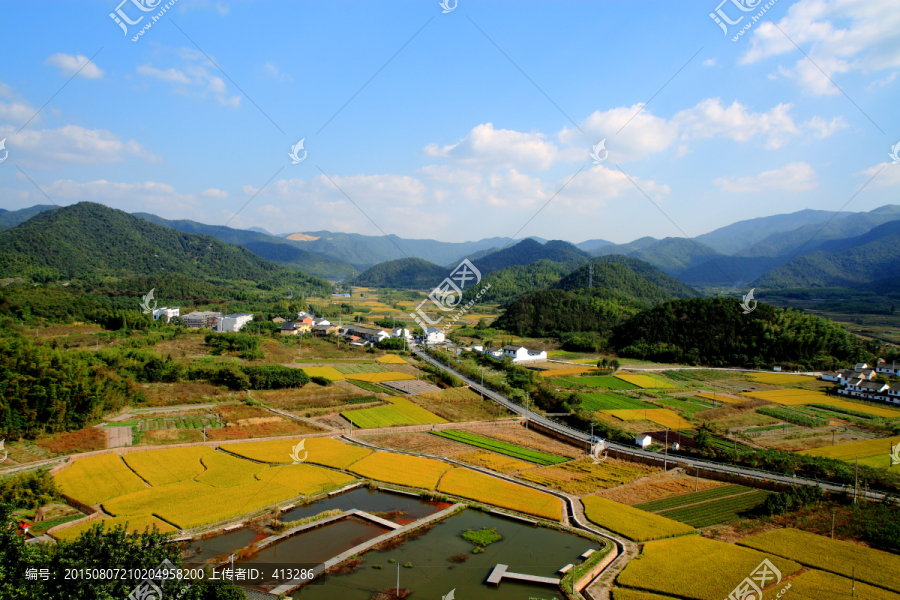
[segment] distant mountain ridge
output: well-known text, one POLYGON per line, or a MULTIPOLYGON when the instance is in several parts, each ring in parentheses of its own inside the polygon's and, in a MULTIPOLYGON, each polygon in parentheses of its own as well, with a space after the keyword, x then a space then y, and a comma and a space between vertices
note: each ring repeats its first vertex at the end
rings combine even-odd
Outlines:
POLYGON ((296 243, 262 232, 209 225, 187 220, 169 220, 147 213, 133 213, 134 216, 159 225, 187 233, 209 235, 223 242, 244 247, 260 257, 283 266, 303 271, 311 275, 332 279, 346 279, 356 275, 356 269, 346 262, 323 256, 305 250, 296 243))
POLYGON ((361 287, 390 288, 430 289, 435 287, 452 272, 445 267, 417 258, 403 258, 377 264, 359 275, 353 280, 353 284, 361 287))

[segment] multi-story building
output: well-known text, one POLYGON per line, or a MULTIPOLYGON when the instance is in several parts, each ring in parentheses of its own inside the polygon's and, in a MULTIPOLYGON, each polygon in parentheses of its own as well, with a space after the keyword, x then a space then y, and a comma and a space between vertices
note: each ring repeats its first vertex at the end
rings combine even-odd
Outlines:
POLYGON ((217 317, 216 327, 216 331, 221 332, 236 332, 240 331, 242 327, 253 320, 253 315, 248 313, 234 313, 223 316, 217 317))
POLYGON ((220 312, 204 311, 194 311, 182 317, 186 327, 193 328, 206 328, 215 329, 217 324, 217 320, 222 317, 220 312))

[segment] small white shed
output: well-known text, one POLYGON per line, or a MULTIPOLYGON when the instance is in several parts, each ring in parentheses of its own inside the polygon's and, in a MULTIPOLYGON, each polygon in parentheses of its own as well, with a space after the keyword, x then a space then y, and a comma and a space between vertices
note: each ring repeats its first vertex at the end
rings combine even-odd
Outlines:
POLYGON ((652 444, 652 440, 651 436, 644 434, 639 434, 635 439, 635 443, 642 448, 647 448, 652 444))

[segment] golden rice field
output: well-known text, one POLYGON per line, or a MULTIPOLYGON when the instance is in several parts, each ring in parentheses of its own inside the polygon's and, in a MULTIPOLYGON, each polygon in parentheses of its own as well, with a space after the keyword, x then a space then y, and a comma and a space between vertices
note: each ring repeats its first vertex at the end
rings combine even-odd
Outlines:
POLYGON ((487 451, 480 450, 454 455, 454 459, 476 466, 485 468, 502 473, 510 473, 533 468, 535 464, 487 451))
POLYGON ((383 372, 379 373, 356 373, 343 375, 346 379, 370 382, 398 381, 415 379, 414 376, 406 373, 394 372, 383 372))
POLYGON ((637 542, 641 542, 696 533, 695 528, 667 518, 596 496, 588 496, 581 499, 587 519, 600 526, 637 542))
POLYGON ((57 474, 54 478, 61 492, 88 505, 94 505, 125 493, 146 489, 146 485, 135 473, 131 471, 118 454, 105 454, 76 459, 66 468, 57 474))
POLYGON ((728 597, 734 588, 753 572, 764 559, 768 557, 785 579, 803 568, 795 562, 730 544, 712 540, 699 536, 688 536, 669 540, 664 540, 645 544, 639 557, 628 564, 615 580, 618 585, 693 600, 721 600, 728 597))
POLYGON ((744 402, 744 400, 735 397, 717 393, 703 391, 694 395, 700 398, 731 404, 729 403, 737 403, 744 402))
POLYGON ((816 380, 815 377, 809 376, 791 374, 777 373, 753 373, 748 376, 755 382, 774 385, 788 385, 794 383, 812 382, 816 380))
POLYGON ((811 403, 821 403, 829 400, 829 396, 823 393, 804 390, 790 389, 776 390, 745 392, 740 395, 744 396, 764 400, 788 406, 799 405, 803 405, 811 403))
POLYGON ((387 354, 387 355, 377 358, 376 362, 384 364, 410 364, 406 360, 399 356, 391 354, 387 354))
POLYGON ((666 381, 660 378, 653 377, 648 375, 624 373, 615 375, 617 378, 637 386, 644 389, 665 389, 678 387, 674 384, 666 381))
POLYGON ((193 479, 205 471, 206 467, 200 460, 205 456, 215 452, 212 447, 199 446, 191 447, 164 449, 140 452, 131 452, 123 456, 125 463, 142 478, 153 486, 158 486, 193 479))
POLYGON ((120 525, 127 527, 127 531, 142 533, 149 528, 150 531, 157 530, 161 533, 166 533, 178 531, 175 527, 153 516, 116 517, 84 522, 55 532, 52 536, 57 539, 67 541, 73 541, 82 533, 99 524, 106 530, 111 530, 120 525))
POLYGON ((521 478, 543 486, 551 487, 575 495, 582 495, 624 484, 645 475, 654 470, 636 463, 632 466, 603 462, 595 465, 592 459, 586 458, 557 465, 538 468, 518 475, 521 478))
POLYGON ((566 375, 573 375, 595 371, 599 371, 600 369, 593 367, 578 367, 576 368, 551 369, 542 371, 539 373, 543 377, 554 377, 566 375))
POLYGON ((221 445, 222 449, 236 455, 263 462, 279 464, 289 464, 294 462, 291 456, 294 448, 302 441, 305 448, 298 450, 298 456, 302 458, 305 450, 306 458, 304 462, 322 465, 340 469, 345 469, 350 465, 373 452, 372 450, 349 444, 327 437, 315 438, 254 442, 221 445))
POLYGON ((832 398, 823 402, 832 407, 847 409, 865 413, 880 417, 891 418, 896 418, 900 417, 900 410, 886 407, 874 406, 867 404, 858 403, 842 399, 832 398))
POLYGON ((303 367, 302 370, 310 377, 317 376, 326 378, 333 381, 345 379, 345 375, 341 373, 334 368, 329 366, 323 366, 319 367, 303 367))
POLYGON ((499 479, 464 468, 455 468, 443 476, 438 487, 439 491, 453 495, 559 522, 562 518, 562 500, 546 493, 499 479))
POLYGON ((214 452, 201 457, 201 461, 206 470, 194 479, 198 482, 221 488, 230 488, 251 483, 259 472, 266 468, 266 466, 236 457, 223 452, 214 452))
POLYGON ((819 456, 847 461, 854 461, 857 456, 861 458, 883 455, 888 458, 892 448, 900 442, 900 437, 859 441, 799 451, 798 453, 813 456, 819 456))
POLYGON ((855 576, 857 580, 900 593, 900 556, 886 552, 814 534, 798 529, 789 528, 773 530, 741 540, 739 545, 755 549, 765 553, 793 560, 805 566, 847 577, 852 577, 855 569, 855 576))
POLYGON ((353 481, 354 477, 309 465, 287 465, 274 467, 264 467, 262 472, 248 483, 232 487, 215 487, 195 481, 186 481, 143 490, 118 497, 103 503, 104 511, 114 516, 142 516, 155 515, 183 529, 196 527, 229 519, 305 494, 312 494, 343 486, 353 481))
POLYGON ((669 596, 664 596, 647 592, 622 588, 615 588, 611 590, 611 596, 612 600, 674 600, 669 596))
POLYGON ((694 427, 694 425, 670 409, 616 409, 612 410, 599 411, 608 414, 624 421, 629 421, 648 420, 671 429, 689 429, 694 427))
POLYGON ((431 490, 435 489, 442 475, 453 468, 446 463, 430 459, 400 454, 385 452, 375 452, 350 466, 349 470, 364 477, 384 482, 431 490))
MULTIPOLYGON (((792 588, 782 597, 786 600, 788 597, 800 600, 823 600, 853 598, 853 597, 868 600, 896 600, 897 596, 894 592, 889 591, 856 581, 833 574, 815 570, 810 570, 789 581, 792 588)), ((780 591, 785 585, 780 585, 771 589, 780 591)))

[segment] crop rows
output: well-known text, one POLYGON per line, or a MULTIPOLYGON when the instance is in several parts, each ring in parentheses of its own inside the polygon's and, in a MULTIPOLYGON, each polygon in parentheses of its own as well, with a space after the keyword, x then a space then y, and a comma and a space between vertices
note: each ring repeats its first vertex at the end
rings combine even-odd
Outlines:
POLYGON ((433 433, 442 437, 516 458, 542 465, 551 465, 565 462, 569 459, 541 452, 463 431, 450 430, 433 433))
POLYGON ((780 419, 784 421, 798 425, 812 427, 821 427, 828 424, 829 420, 810 416, 794 411, 786 409, 769 407, 757 408, 756 412, 768 416, 780 419))
POLYGON ((372 373, 379 373, 386 372, 389 370, 379 365, 369 364, 355 364, 351 365, 340 365, 333 367, 339 372, 346 375, 349 374, 372 373))
POLYGON ((751 491, 752 488, 739 485, 726 485, 728 486, 716 487, 702 491, 689 493, 634 505, 638 509, 654 512, 675 508, 696 503, 735 495, 751 491))
POLYGON ((671 509, 658 514, 699 528, 733 520, 739 517, 741 513, 751 510, 763 503, 770 492, 759 490, 744 495, 728 497, 687 507, 671 509))
POLYGON ((635 409, 654 408, 654 406, 636 399, 623 395, 611 393, 587 393, 579 395, 582 400, 582 405, 585 410, 593 411, 623 409, 635 409))

